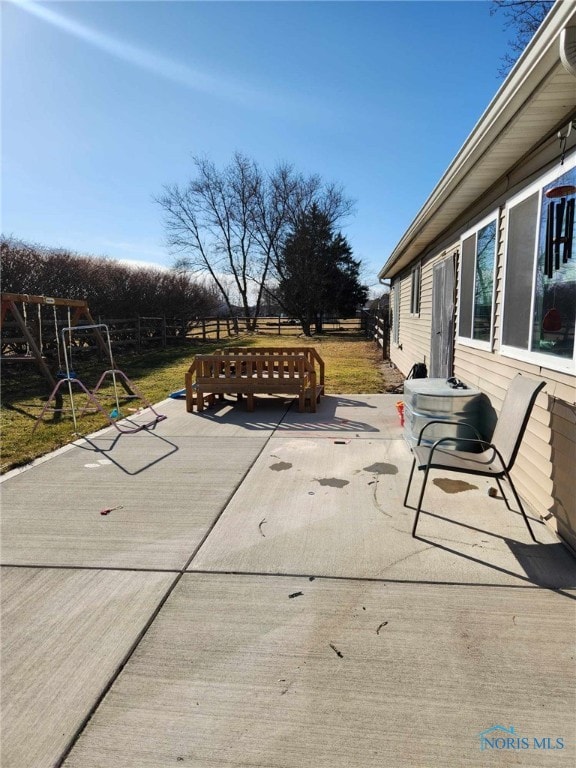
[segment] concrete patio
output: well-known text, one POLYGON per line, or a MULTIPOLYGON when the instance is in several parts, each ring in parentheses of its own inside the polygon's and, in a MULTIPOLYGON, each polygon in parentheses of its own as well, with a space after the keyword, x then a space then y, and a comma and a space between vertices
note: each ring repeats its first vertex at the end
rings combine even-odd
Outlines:
POLYGON ((253 414, 231 401, 198 414, 186 414, 184 401, 166 400, 157 409, 169 417, 152 431, 122 436, 111 427, 2 479, 2 768, 138 768, 243 766, 333 768, 472 766, 572 766, 576 761, 576 560, 541 522, 533 522, 539 544, 532 543, 521 516, 507 511, 502 499, 488 497, 489 482, 482 478, 434 473, 415 540, 410 535, 413 511, 401 506, 411 461, 396 414, 396 395, 327 395, 315 414, 300 414, 288 400, 260 399, 253 414))

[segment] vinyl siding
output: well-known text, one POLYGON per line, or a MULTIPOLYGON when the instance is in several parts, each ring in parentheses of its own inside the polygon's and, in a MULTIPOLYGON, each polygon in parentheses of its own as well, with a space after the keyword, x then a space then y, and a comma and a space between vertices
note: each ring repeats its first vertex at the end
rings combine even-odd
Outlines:
POLYGON ((549 512, 562 522, 559 531, 576 549, 576 494, 574 490, 574 468, 576 464, 576 409, 575 400, 576 390, 574 379, 564 374, 458 344, 455 351, 455 375, 467 383, 480 389, 487 394, 495 411, 499 412, 509 383, 517 373, 545 380, 547 384, 538 397, 512 475, 521 496, 537 516, 544 516, 549 512))
MULTIPOLYGON (((546 381, 546 387, 538 396, 512 475, 518 491, 530 511, 538 518, 553 514, 548 523, 576 550, 576 493, 575 489, 576 445, 576 376, 499 355, 503 290, 505 233, 506 228, 505 211, 502 207, 499 219, 492 351, 479 349, 460 343, 455 343, 454 360, 454 375, 487 395, 495 412, 499 413, 508 386, 517 373, 546 381)), ((411 273, 407 272, 402 277, 399 348, 392 344, 391 355, 393 362, 406 375, 415 361, 429 362, 432 304, 432 271, 434 263, 445 256, 447 251, 443 250, 441 254, 424 261, 422 267, 421 310, 419 317, 409 315, 410 303, 411 273)), ((458 292, 458 271, 456 277, 456 292, 458 292)))
POLYGON ((391 344, 391 361, 407 376, 415 362, 424 362, 429 368, 430 358, 430 346, 432 315, 432 286, 434 265, 448 255, 445 250, 440 253, 422 261, 421 278, 420 311, 418 315, 410 314, 411 287, 412 277, 410 271, 403 273, 399 280, 401 288, 400 299, 400 333, 398 345, 391 344))

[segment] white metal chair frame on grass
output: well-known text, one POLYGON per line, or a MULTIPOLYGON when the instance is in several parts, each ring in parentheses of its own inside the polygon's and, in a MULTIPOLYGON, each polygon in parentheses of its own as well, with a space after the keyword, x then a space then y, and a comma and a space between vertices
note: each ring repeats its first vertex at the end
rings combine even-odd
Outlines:
POLYGON ((43 419, 44 415, 51 404, 55 399, 60 387, 67 384, 70 401, 75 433, 79 435, 72 386, 78 386, 84 392, 88 399, 88 403, 82 410, 80 416, 84 415, 90 404, 97 409, 117 431, 128 434, 152 428, 161 421, 165 420, 166 416, 158 413, 151 404, 128 378, 124 372, 116 368, 112 351, 110 335, 108 326, 104 324, 91 324, 93 325, 69 326, 62 330, 62 345, 64 352, 66 375, 58 381, 37 419, 33 430, 33 434, 43 419), (106 338, 106 346, 111 367, 103 372, 94 389, 90 391, 84 384, 71 370, 71 352, 69 357, 66 345, 65 334, 69 335, 70 351, 72 331, 89 330, 103 332, 106 338), (122 427, 115 420, 121 416, 118 392, 118 379, 126 384, 132 393, 131 397, 140 399, 144 405, 143 410, 150 410, 154 417, 147 423, 132 425, 128 427, 122 427), (112 379, 115 404, 114 417, 105 411, 96 396, 104 381, 110 375, 112 379))
POLYGON ((538 393, 545 387, 546 382, 528 378, 518 374, 511 383, 506 394, 491 441, 483 440, 472 426, 465 422, 440 422, 465 426, 474 430, 477 438, 446 437, 436 440, 431 447, 420 444, 427 428, 438 421, 428 422, 420 432, 417 444, 413 449, 414 458, 404 500, 404 506, 408 506, 408 498, 415 469, 424 471, 424 478, 417 506, 411 535, 416 538, 416 532, 429 473, 431 469, 437 469, 484 476, 493 478, 497 483, 508 509, 512 511, 500 481, 505 477, 509 484, 532 539, 536 539, 521 501, 510 475, 511 470, 515 462, 526 427, 538 393), (445 444, 452 442, 471 444, 472 451, 444 448, 445 444), (472 452, 475 446, 478 452, 472 452))

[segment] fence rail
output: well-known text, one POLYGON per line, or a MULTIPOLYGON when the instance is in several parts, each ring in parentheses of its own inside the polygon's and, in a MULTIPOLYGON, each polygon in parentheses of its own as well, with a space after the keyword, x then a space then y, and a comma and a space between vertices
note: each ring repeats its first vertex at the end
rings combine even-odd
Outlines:
POLYGON ((382 350, 382 356, 384 360, 389 359, 390 347, 390 324, 388 312, 381 312, 376 310, 362 311, 362 326, 365 333, 375 341, 382 350))
MULTIPOLYGON (((209 317, 175 318, 139 316, 131 318, 97 318, 97 322, 107 324, 114 348, 129 349, 140 351, 156 347, 162 348, 191 341, 208 342, 232 338, 246 329, 246 319, 241 317, 209 317)), ((362 331, 381 348, 383 360, 389 358, 390 326, 388 313, 373 310, 363 311, 354 318, 328 318, 323 321, 324 334, 362 331)), ((56 355, 62 342, 62 330, 68 324, 64 319, 55 324, 30 322, 30 332, 45 355, 56 355)), ((295 319, 279 316, 266 316, 257 318, 255 332, 262 335, 300 336, 302 332, 299 322, 295 319)), ((29 345, 16 323, 6 320, 3 325, 1 342, 3 358, 7 359, 30 354, 29 345)), ((72 331, 71 336, 65 340, 76 349, 87 351, 95 345, 89 331, 72 331)))
MULTIPOLYGON (((137 316, 132 318, 107 318, 99 317, 94 321, 108 326, 113 347, 138 351, 153 347, 165 347, 189 341, 215 341, 234 337, 246 329, 246 319, 241 317, 174 318, 137 316)), ((29 330, 42 352, 47 355, 56 354, 63 342, 62 331, 69 324, 64 318, 55 323, 39 324, 34 317, 29 330)), ((30 354, 29 343, 16 323, 7 319, 3 324, 1 341, 2 355, 5 359, 30 354)), ((298 336, 303 332, 297 320, 280 316, 258 317, 254 331, 259 334, 298 336)), ((362 316, 351 318, 326 318, 323 323, 323 333, 357 332, 364 329, 365 324, 362 316)), ((90 331, 73 331, 66 335, 65 343, 80 351, 89 349, 94 346, 90 331)))

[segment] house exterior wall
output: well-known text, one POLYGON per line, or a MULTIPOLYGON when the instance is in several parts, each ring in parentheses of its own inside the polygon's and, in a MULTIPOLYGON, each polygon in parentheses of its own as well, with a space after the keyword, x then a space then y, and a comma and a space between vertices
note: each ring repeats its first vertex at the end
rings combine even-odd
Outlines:
POLYGON ((495 411, 499 412, 510 381, 518 373, 545 380, 547 384, 538 397, 512 475, 519 493, 537 517, 545 517, 552 512, 550 522, 570 545, 576 550, 576 494, 574 490, 574 468, 576 464, 576 407, 574 403, 575 378, 559 372, 531 365, 495 354, 456 345, 454 375, 487 394, 495 411))
POLYGON ((429 367, 430 357, 430 345, 432 318, 432 295, 433 273, 434 266, 452 253, 458 247, 454 246, 422 259, 421 264, 420 311, 416 314, 411 313, 412 270, 406 270, 393 285, 399 286, 400 292, 399 344, 392 344, 391 358, 396 365, 403 373, 407 374, 414 363, 423 362, 429 367))
MULTIPOLYGON (((471 224, 496 211, 498 215, 493 324, 492 336, 488 350, 457 341, 458 316, 454 341, 454 375, 471 386, 477 387, 488 395, 494 409, 498 414, 510 381, 518 373, 546 380, 546 386, 538 397, 512 474, 518 490, 530 511, 547 521, 572 548, 576 549, 576 499, 575 480, 576 454, 576 376, 540 365, 505 356, 500 353, 506 240, 506 201, 544 171, 549 163, 550 147, 539 154, 534 154, 508 176, 509 186, 507 190, 496 190, 482 196, 467 217, 458 222, 445 234, 443 243, 433 244, 426 254, 422 254, 421 312, 419 318, 410 314, 411 271, 407 270, 392 281, 392 287, 400 286, 401 296, 398 344, 391 344, 391 359, 406 376, 414 362, 429 360, 432 302, 432 271, 434 263, 445 256, 471 224)), ((456 276, 456 292, 458 297, 461 265, 459 261, 456 276)))

